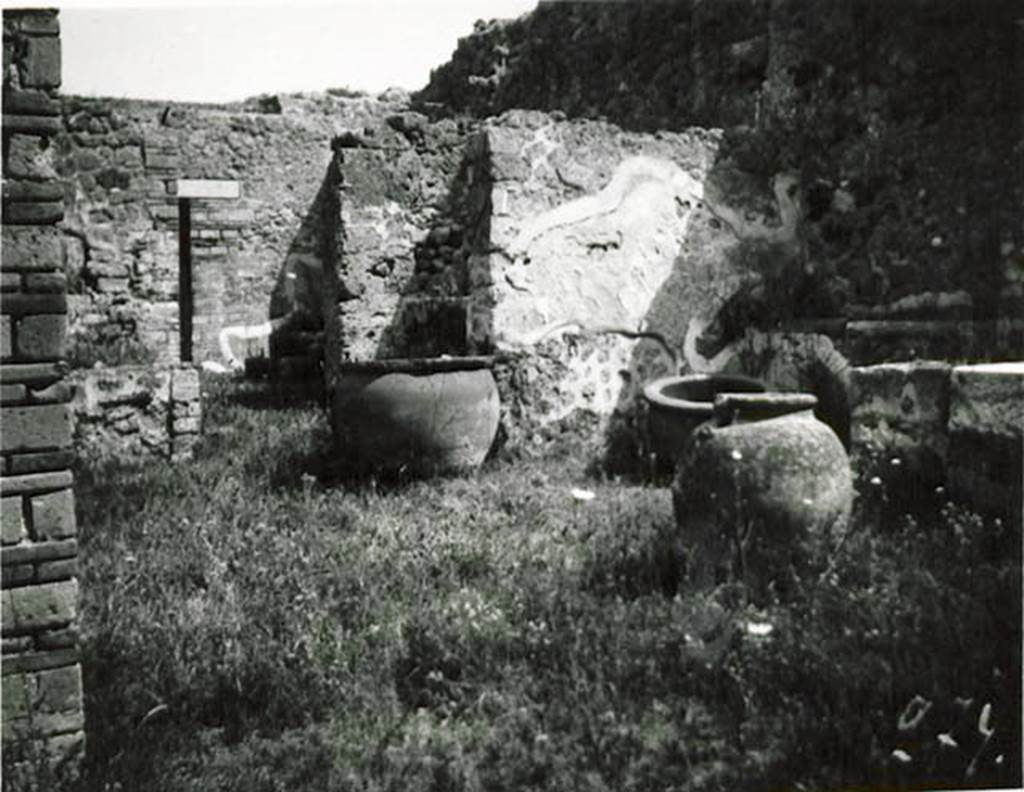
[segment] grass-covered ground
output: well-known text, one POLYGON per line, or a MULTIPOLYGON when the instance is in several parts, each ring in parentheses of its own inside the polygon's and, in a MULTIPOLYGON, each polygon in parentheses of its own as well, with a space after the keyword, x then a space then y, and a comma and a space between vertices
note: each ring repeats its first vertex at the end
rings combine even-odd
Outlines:
POLYGON ((570 453, 542 460, 496 460, 472 476, 374 486, 332 483, 327 421, 314 406, 271 409, 243 405, 220 386, 208 408, 206 437, 195 464, 83 467, 77 478, 82 567, 82 633, 89 753, 83 784, 95 790, 641 790, 828 789, 917 783, 960 787, 1020 784, 1020 539, 949 506, 923 521, 881 518, 881 503, 861 502, 859 523, 838 554, 802 583, 792 603, 747 604, 741 585, 724 586, 709 596, 688 594, 667 488, 592 478, 570 453))

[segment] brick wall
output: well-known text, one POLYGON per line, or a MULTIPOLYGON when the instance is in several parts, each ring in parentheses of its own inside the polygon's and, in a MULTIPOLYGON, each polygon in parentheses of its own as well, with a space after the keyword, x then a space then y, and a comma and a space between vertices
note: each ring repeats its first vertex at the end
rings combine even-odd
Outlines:
MULTIPOLYGON (((0 396, 2 423, 0 490, 2 497, 2 673, 4 753, 16 757, 24 747, 42 747, 71 767, 84 745, 83 699, 76 631, 78 600, 76 522, 70 465, 73 457, 66 365, 67 298, 60 233, 54 225, 63 218, 62 188, 56 180, 54 134, 59 130, 61 66, 58 13, 51 10, 11 11, 3 11, 4 61, 2 283, 2 358, 0 396)), ((5 758, 5 772, 19 769, 5 758)))

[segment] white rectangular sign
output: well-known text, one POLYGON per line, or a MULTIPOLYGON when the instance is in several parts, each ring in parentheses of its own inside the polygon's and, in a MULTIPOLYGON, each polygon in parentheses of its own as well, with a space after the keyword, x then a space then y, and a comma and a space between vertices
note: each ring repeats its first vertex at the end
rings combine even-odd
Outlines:
POLYGON ((236 199, 240 197, 240 182, 232 180, 182 179, 178 179, 176 183, 176 194, 178 198, 225 199, 236 199))

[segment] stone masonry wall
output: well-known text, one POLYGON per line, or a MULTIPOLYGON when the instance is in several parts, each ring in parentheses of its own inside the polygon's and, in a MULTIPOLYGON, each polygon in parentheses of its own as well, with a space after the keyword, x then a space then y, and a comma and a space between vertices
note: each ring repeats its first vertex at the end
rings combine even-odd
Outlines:
POLYGON ((4 11, 3 216, 2 239, 2 351, 0 413, 3 422, 0 477, 2 500, 2 635, 3 729, 5 782, 17 788, 20 772, 33 773, 29 756, 40 747, 72 771, 84 744, 83 698, 76 630, 78 602, 76 520, 70 466, 73 452, 66 367, 66 287, 59 230, 54 225, 62 219, 61 186, 56 180, 55 159, 60 107, 56 93, 61 81, 59 25, 56 11, 4 11))
MULTIPOLYGON (((669 329, 669 341, 686 369, 738 371, 765 378, 773 388, 814 390, 822 404, 821 414, 846 441, 850 433, 847 388, 850 366, 941 357, 957 362, 1015 360, 1024 356, 1024 234, 1017 209, 1024 199, 1024 154, 1020 79, 1024 74, 1024 29, 1011 2, 996 0, 981 9, 966 0, 923 0, 885 5, 862 0, 737 0, 659 3, 636 0, 622 3, 545 3, 517 20, 480 22, 413 101, 432 117, 494 117, 513 108, 533 108, 599 125, 608 118, 626 133, 645 132, 663 141, 701 125, 719 129, 708 138, 712 160, 698 177, 705 195, 685 237, 710 260, 728 263, 714 270, 715 296, 694 313, 669 278, 660 313, 682 317, 692 336, 669 329), (967 62, 960 53, 981 53, 967 62)), ((560 152, 545 120, 523 135, 502 133, 493 140, 495 159, 512 157, 495 168, 493 256, 470 277, 499 275, 474 293, 474 337, 492 336, 498 348, 510 324, 544 326, 544 313, 597 325, 631 314, 612 300, 585 309, 562 297, 602 288, 583 276, 583 289, 552 281, 535 253, 507 248, 522 228, 549 226, 548 260, 573 259, 575 242, 588 241, 589 256, 574 268, 596 275, 595 257, 629 260, 615 238, 600 240, 601 223, 558 229, 559 215, 609 198, 627 180, 601 162, 605 147, 584 136, 579 139, 581 173, 593 168, 587 186, 570 172, 573 156, 560 152)), ((527 346, 520 369, 501 372, 524 417, 565 415, 569 403, 607 406, 614 393, 628 395, 644 372, 632 369, 633 341, 573 329, 561 335, 578 350, 568 356, 560 339, 527 346), (595 356, 596 386, 579 380, 586 356, 595 356)), ((665 331, 667 323, 647 320, 641 329, 665 331)), ((698 268, 676 283, 693 283, 698 268)))
POLYGON ((417 113, 396 113, 377 127, 337 139, 328 221, 337 227, 327 274, 327 386, 337 377, 336 364, 346 359, 476 353, 496 355, 506 434, 515 444, 541 442, 550 428, 582 418, 590 435, 607 429, 611 418, 633 421, 640 386, 657 375, 709 366, 693 344, 733 294, 759 276, 758 268, 771 251, 793 245, 797 210, 785 190, 786 173, 769 185, 716 160, 721 133, 699 129, 657 135, 629 132, 608 123, 566 119, 556 114, 516 111, 464 128, 447 119, 432 123, 417 113))
POLYGON ((585 420, 605 434, 610 455, 642 454, 639 393, 649 380, 678 371, 712 371, 724 365, 701 344, 708 329, 737 293, 755 284, 799 243, 795 232, 801 210, 786 189, 794 178, 781 172, 769 180, 757 178, 720 159, 721 131, 696 128, 654 134, 628 131, 611 124, 531 111, 512 111, 483 123, 483 161, 475 171, 486 197, 485 241, 470 259, 470 349, 496 352, 509 438, 537 444, 560 425, 585 420))
MULTIPOLYGON (((66 213, 62 228, 65 271, 69 280, 70 358, 73 366, 178 362, 178 208, 174 188, 176 178, 231 179, 242 183, 239 200, 192 200, 194 360, 224 362, 217 340, 223 327, 259 324, 292 313, 291 329, 314 332, 320 328, 322 191, 333 137, 348 127, 360 128, 403 100, 402 96, 343 98, 324 95, 264 98, 234 105, 169 104, 146 101, 65 97, 51 166, 61 180, 66 213)), ((240 358, 270 354, 266 338, 231 352, 240 358)))
POLYGON ((914 499, 938 489, 971 504, 977 511, 998 517, 1019 532, 1024 514, 1021 506, 1024 495, 1024 363, 953 365, 940 361, 917 361, 852 368, 850 377, 851 455, 855 469, 867 480, 874 476, 877 486, 885 487, 887 497, 914 499))
POLYGON ((72 371, 68 378, 74 389, 74 397, 71 403, 75 446, 82 457, 94 460, 109 456, 133 459, 154 455, 180 460, 188 458, 199 438, 202 428, 202 408, 199 371, 194 367, 180 363, 176 366, 133 366, 103 367, 72 371))
POLYGON ((480 221, 486 221, 470 190, 473 166, 468 153, 475 138, 474 129, 447 119, 433 125, 421 114, 406 111, 393 114, 374 124, 336 138, 325 224, 333 229, 325 281, 326 374, 329 386, 337 377, 336 364, 345 360, 466 354, 467 345, 467 264, 480 221))

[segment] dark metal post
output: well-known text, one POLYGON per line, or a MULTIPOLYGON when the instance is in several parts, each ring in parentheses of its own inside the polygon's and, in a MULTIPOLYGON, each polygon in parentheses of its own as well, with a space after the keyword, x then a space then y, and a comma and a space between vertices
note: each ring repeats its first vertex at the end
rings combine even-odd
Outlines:
POLYGON ((193 304, 191 240, 191 204, 189 198, 179 198, 178 205, 179 236, 179 312, 180 362, 192 362, 193 304))

